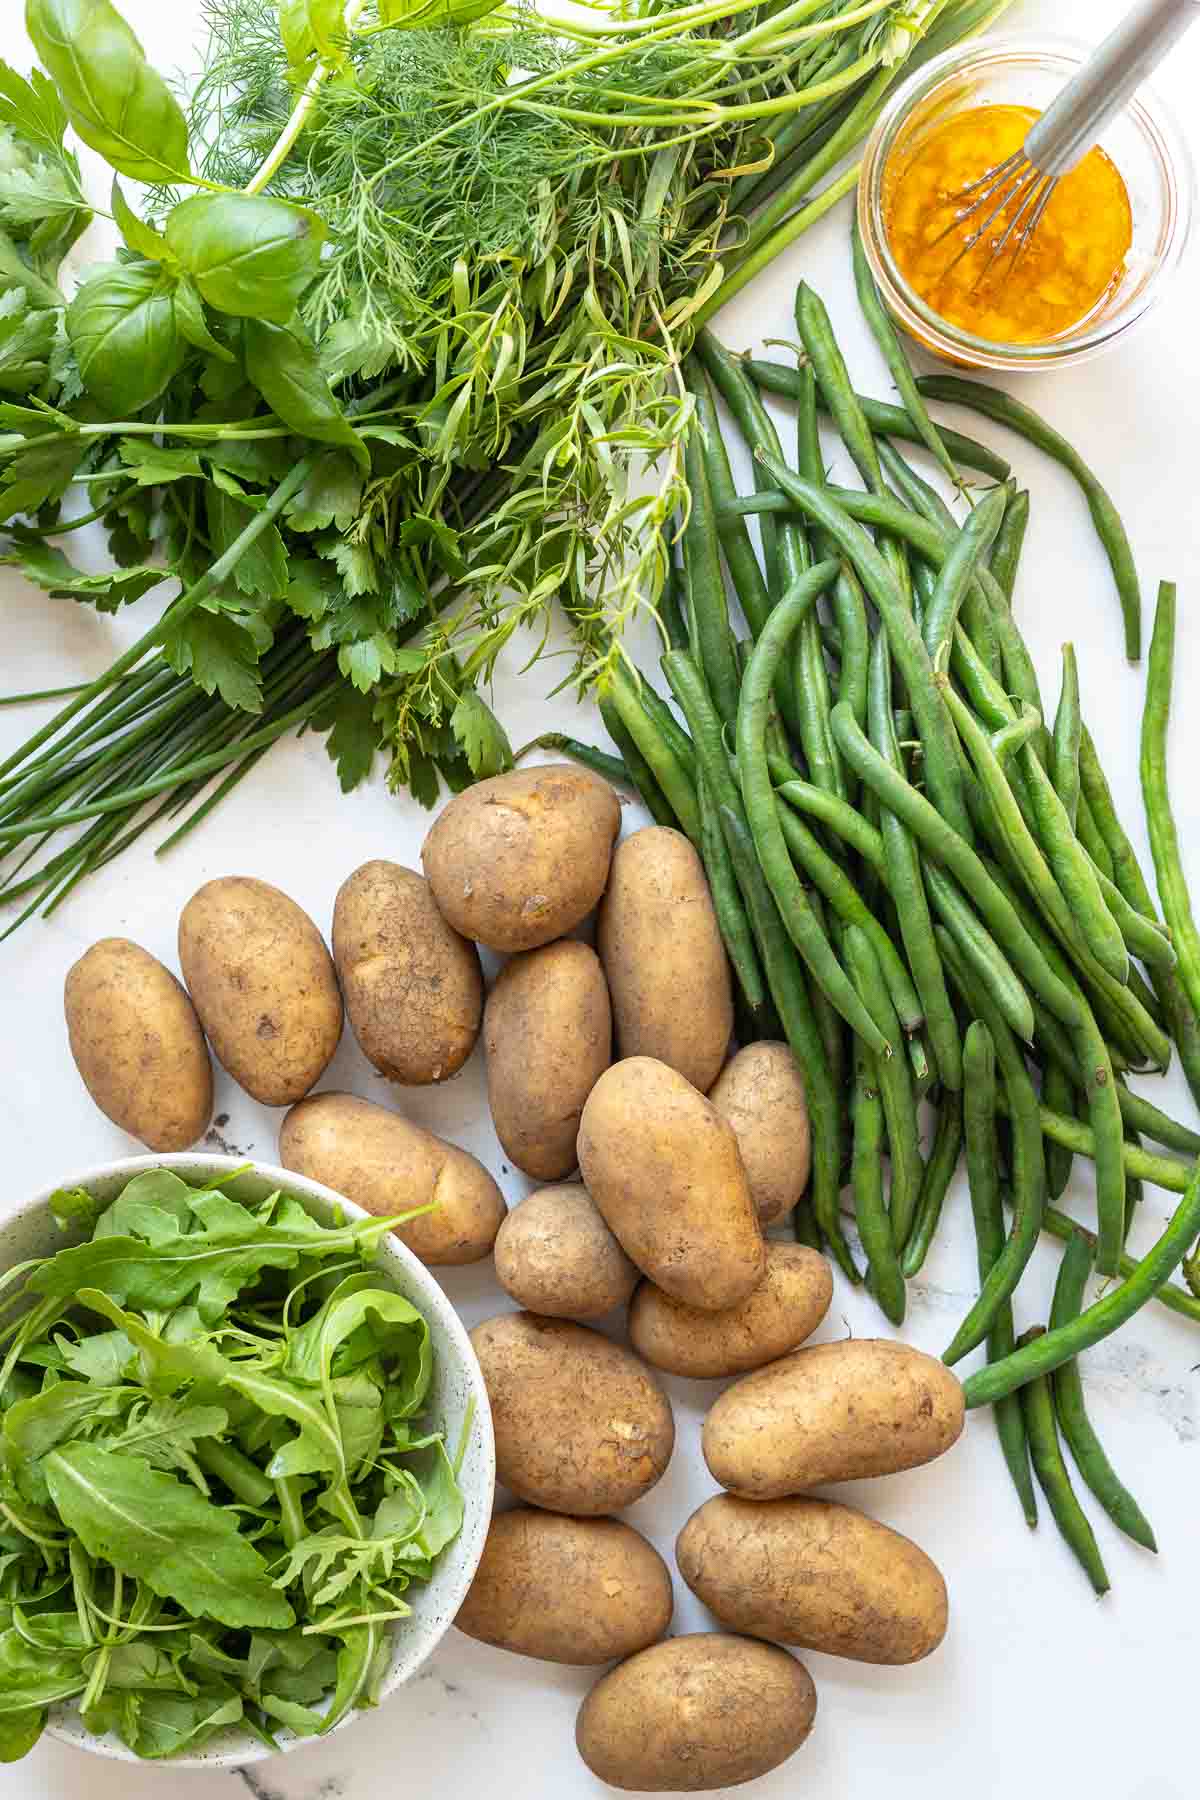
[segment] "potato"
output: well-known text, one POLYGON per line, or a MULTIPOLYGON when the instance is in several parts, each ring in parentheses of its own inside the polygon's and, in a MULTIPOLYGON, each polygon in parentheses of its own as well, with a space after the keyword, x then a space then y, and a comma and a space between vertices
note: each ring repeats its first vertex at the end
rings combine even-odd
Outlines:
POLYGON ((280 1130, 279 1153, 282 1166, 327 1185, 376 1216, 401 1213, 433 1201, 435 1209, 394 1228, 395 1234, 428 1266, 446 1266, 477 1262, 489 1254, 506 1210, 503 1195, 486 1169, 473 1156, 381 1106, 344 1093, 326 1092, 301 1102, 288 1113, 280 1130))
POLYGON ((703 865, 691 842, 678 831, 656 825, 635 832, 617 847, 597 923, 597 945, 610 987, 619 1056, 650 1056, 675 1069, 704 1093, 719 1073, 729 1045, 733 1022, 731 975, 703 865))
POLYGON ((653 1376, 626 1350, 585 1326, 522 1312, 497 1316, 477 1326, 470 1336, 482 1369, 493 1413, 498 1479, 524 1501, 559 1512, 593 1517, 619 1511, 647 1493, 666 1470, 674 1444, 674 1423, 669 1401, 653 1376))
POLYGON ((507 1215, 497 1235, 494 1252, 497 1281, 521 1306, 539 1315, 586 1319, 598 1318, 628 1301, 639 1276, 581 1184, 567 1183, 546 1187, 532 1193, 507 1215))
POLYGON ((672 1581, 666 1565, 655 1549, 633 1528, 613 1518, 573 1518, 523 1507, 494 1516, 476 1576, 454 1623, 468 1636, 519 1654, 568 1665, 595 1665, 626 1657, 657 1641, 667 1629, 673 1612, 672 1581))
POLYGON ((799 1244, 767 1242, 765 1275, 744 1301, 724 1311, 708 1312, 683 1304, 649 1282, 642 1282, 634 1294, 629 1315, 629 1338, 634 1349, 648 1364, 671 1373, 694 1378, 720 1378, 757 1368, 796 1349, 824 1319, 832 1297, 832 1274, 829 1264, 818 1252, 799 1244))
POLYGON ((718 1397, 703 1427, 703 1455, 715 1479, 729 1491, 756 1500, 798 1494, 825 1483, 882 1475, 920 1466, 942 1454, 960 1435, 964 1420, 963 1390, 954 1375, 937 1359, 891 1340, 850 1339, 807 1347, 742 1379, 718 1397))
POLYGON ((498 951, 515 952, 538 947, 572 930, 594 907, 604 889, 621 810, 614 790, 597 775, 567 763, 515 770, 468 788, 444 808, 425 839, 421 859, 439 908, 455 930, 498 951))
POLYGON ((895 1665, 916 1662, 937 1648, 947 1631, 947 1594, 942 1576, 928 1556, 907 1538, 854 1509, 826 1500, 801 1497, 760 1503, 722 1494, 701 1505, 678 1534, 675 1557, 682 1577, 702 1602, 731 1630, 869 1663, 895 1665))
POLYGON ((351 1027, 366 1058, 388 1079, 406 1085, 425 1085, 452 1078, 469 1058, 481 1029, 483 982, 477 948, 447 925, 423 876, 396 863, 377 860, 362 865, 343 884, 336 897, 332 934, 334 959, 351 1027))
POLYGON ((206 1132, 213 1110, 213 1075, 207 1045, 195 1010, 184 988, 164 965, 137 944, 125 938, 104 938, 92 946, 70 969, 65 981, 64 1006, 71 1052, 87 1091, 98 1108, 114 1123, 155 1152, 182 1151, 206 1132))
POLYGON ((705 1098, 676 1071, 647 1056, 620 1061, 599 1078, 584 1107, 578 1142, 579 1165, 589 1193, 628 1255, 663 1291, 691 1306, 712 1312, 738 1305, 758 1284, 766 1268, 763 1240, 733 1131, 705 1098))
POLYGON ((332 960, 317 928, 299 906, 277 888, 251 877, 231 877, 208 882, 186 904, 178 925, 178 952, 184 980, 215 1055, 234 1080, 255 1099, 269 1106, 288 1106, 302 1098, 317 1082, 337 1048, 343 1024, 342 1000, 332 960))
POLYGON ((778 1222, 795 1208, 808 1183, 810 1170, 810 1125, 803 1077, 788 1044, 761 1040, 736 1052, 709 1091, 708 1099, 734 1131, 759 1219, 764 1226, 778 1222))
POLYGON ((576 1167, 576 1141, 582 1108, 594 1084, 611 1060, 611 1017, 608 991, 599 959, 590 947, 574 940, 564 939, 514 957, 499 974, 486 1003, 484 1027, 489 1105, 501 1147, 518 1168, 540 1180, 555 1180, 568 1174, 576 1167))
POLYGON ((724 1789, 753 1780, 779 1766, 803 1744, 813 1726, 817 1694, 806 1668, 783 1649, 723 1633, 698 1633, 669 1639, 635 1655, 601 1678, 585 1699, 577 1717, 576 1742, 581 1758, 595 1775, 615 1788, 646 1792, 697 1792, 724 1789))

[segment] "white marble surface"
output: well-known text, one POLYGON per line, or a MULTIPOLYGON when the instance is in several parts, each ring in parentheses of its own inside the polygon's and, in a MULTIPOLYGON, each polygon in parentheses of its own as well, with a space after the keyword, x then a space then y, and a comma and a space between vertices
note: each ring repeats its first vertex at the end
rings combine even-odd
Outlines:
MULTIPOLYGON (((1090 1404, 1101 1434, 1153 1519, 1162 1554, 1154 1560, 1096 1519, 1114 1591, 1098 1603, 1047 1519, 1032 1537, 1018 1516, 987 1416, 972 1416, 957 1450, 933 1468, 857 1486, 847 1497, 922 1543, 947 1574, 952 1624, 942 1651, 915 1669, 884 1671, 816 1655, 807 1658, 821 1694, 818 1724, 805 1751, 754 1790, 765 1800, 806 1792, 833 1800, 886 1793, 890 1800, 1086 1790, 1097 1800, 1180 1800, 1195 1793, 1194 1730, 1200 1574, 1195 1523, 1200 1460, 1200 1332, 1154 1306, 1085 1361, 1090 1404)), ((125 933, 173 964, 178 910, 202 881, 231 872, 258 875, 287 889, 327 930, 336 886, 361 861, 380 855, 414 863, 427 820, 408 798, 390 798, 382 782, 344 799, 318 742, 277 747, 222 811, 162 863, 146 841, 91 882, 47 925, 34 923, 0 949, 4 1036, 0 1115, 6 1182, 0 1205, 135 1146, 93 1109, 68 1059, 59 997, 66 967, 97 936, 125 933)), ((418 1681, 349 1733, 239 1774, 186 1774, 109 1764, 49 1742, 0 1776, 3 1800, 151 1800, 169 1790, 208 1800, 380 1800, 391 1793, 521 1795, 527 1800, 597 1800, 603 1790, 576 1759, 573 1715, 590 1677, 510 1657, 451 1634, 418 1681)), ((1182 582, 1174 784, 1185 855, 1200 893, 1200 813, 1192 703, 1200 678, 1200 637, 1190 628, 1200 567, 1195 448, 1200 438, 1200 251, 1144 331, 1105 360, 1022 387, 1093 459, 1123 509, 1148 592, 1161 574, 1182 582)), ((1057 645, 1070 636, 1078 650, 1086 705, 1127 821, 1143 848, 1135 767, 1143 676, 1122 661, 1117 603, 1077 492, 1058 470, 1011 440, 969 424, 1001 444, 1033 491, 1033 520, 1017 606, 1048 691, 1055 691, 1057 645)), ((860 386, 883 395, 887 380, 853 308, 842 208, 736 302, 719 324, 735 347, 790 334, 791 291, 802 271, 829 301, 860 386)), ((103 668, 125 629, 64 601, 51 602, 0 570, 0 661, 5 691, 68 681, 103 668)), ((526 1184, 505 1170, 487 1119, 481 1056, 442 1092, 388 1095, 347 1037, 324 1083, 383 1100, 479 1153, 517 1199, 526 1184)), ((975 1278, 965 1190, 960 1183, 922 1280, 913 1286, 906 1340, 938 1352, 965 1306, 975 1278)), ((629 1516, 669 1556, 675 1531, 710 1490, 697 1439, 711 1384, 673 1382, 679 1442, 668 1476, 629 1516)), ((599 721, 564 697, 545 702, 546 670, 500 681, 496 700, 516 743, 553 724, 601 738, 599 721)), ((188 65, 198 9, 190 0, 126 0, 125 9, 161 66, 188 65)), ((214 1142, 272 1160, 279 1115, 254 1105, 220 1073, 214 1142)), ((1121 13, 1123 0, 1032 0, 1013 9, 1010 24, 1095 36, 1121 13)), ((446 1286, 471 1324, 507 1304, 486 1268, 448 1272, 446 1286)), ((886 1330, 870 1302, 840 1279, 822 1337, 886 1330)), ((1200 31, 1160 79, 1192 128, 1200 66, 1200 31)), ((1043 1243, 1020 1291, 1022 1322, 1044 1313, 1058 1257, 1043 1243)), ((22 58, 17 0, 3 0, 7 55, 22 58)), ((1138 1241, 1157 1230, 1170 1198, 1150 1190, 1138 1241)), ((709 1622, 685 1589, 678 1598, 677 1630, 709 1622)), ((0 710, 0 745, 18 741, 30 719, 0 710)), ((1172 1079, 1167 1099, 1188 1114, 1183 1082, 1172 1079)), ((625 829, 644 822, 630 806, 625 829)))

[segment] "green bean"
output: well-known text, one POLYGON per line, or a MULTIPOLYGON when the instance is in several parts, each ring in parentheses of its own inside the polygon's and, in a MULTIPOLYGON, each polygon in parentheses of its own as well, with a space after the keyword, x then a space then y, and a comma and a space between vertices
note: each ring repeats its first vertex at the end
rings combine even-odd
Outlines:
MULTIPOLYGON (((940 1077, 946 1087, 957 1090, 961 1085, 961 1049, 958 1030, 933 937, 932 923, 918 855, 908 826, 885 808, 880 814, 880 837, 886 866, 883 877, 894 901, 901 936, 928 1025, 930 1041, 940 1077)), ((871 737, 879 754, 903 780, 903 766, 891 704, 891 669, 886 638, 880 632, 871 651, 868 697, 871 737)))
POLYGON ((1131 662, 1139 661, 1141 650, 1141 597, 1134 561, 1124 527, 1109 495, 1073 446, 1034 411, 1002 391, 979 382, 952 376, 922 377, 917 384, 923 396, 973 408, 1024 437, 1068 470, 1082 489, 1098 535, 1108 557, 1120 599, 1124 622, 1126 655, 1131 662))
POLYGON ((1191 1172, 1185 1194, 1161 1237, 1122 1282, 1071 1322, 1000 1362, 970 1376, 964 1388, 967 1407, 990 1403, 1000 1394, 1009 1393, 1035 1377, 1050 1374, 1062 1364, 1115 1332, 1153 1296, 1180 1264, 1200 1232, 1200 1162, 1191 1172))
MULTIPOLYGON (((1144 1184, 1140 1177, 1127 1171, 1125 1185, 1125 1244, 1128 1244, 1136 1210, 1144 1201, 1144 1184)), ((1128 1147, 1136 1151, 1143 1149, 1140 1135, 1125 1121, 1125 1142, 1128 1147)))
POLYGON ((514 754, 514 762, 520 761, 528 751, 536 748, 556 751, 589 768, 611 782, 627 787, 635 787, 629 769, 622 757, 612 755, 594 746, 559 732, 548 732, 529 742, 514 754))
POLYGON ((638 693, 641 705, 662 738, 691 778, 695 778, 697 763, 695 748, 692 741, 666 702, 644 677, 638 693))
POLYGON ((668 648, 687 648, 688 639, 681 606, 682 571, 672 558, 668 563, 667 572, 657 608, 667 642, 668 648))
MULTIPOLYGON (((1103 1449, 1086 1412, 1082 1383, 1076 1359, 1062 1363, 1052 1376, 1053 1396, 1060 1428, 1083 1479, 1118 1528, 1148 1550, 1157 1551, 1153 1531, 1133 1496, 1122 1484, 1103 1449)), ((1055 1288, 1050 1318, 1050 1329, 1064 1327, 1079 1316, 1087 1281, 1093 1265, 1093 1248, 1084 1232, 1076 1231, 1068 1241, 1055 1288)))
POLYGON ((633 739, 627 731, 614 704, 607 694, 597 700, 602 720, 609 735, 618 748, 635 790, 657 824, 669 827, 677 827, 676 817, 652 772, 633 739))
POLYGON ((1179 1122, 1172 1119, 1151 1102, 1119 1083, 1121 1113, 1127 1127, 1159 1144, 1193 1156, 1200 1154, 1200 1134, 1179 1122))
POLYGON ((901 1270, 907 1279, 919 1273, 924 1264, 938 1227, 949 1187, 957 1166, 963 1135, 963 1102, 960 1094, 945 1090, 942 1097, 934 1140, 924 1171, 913 1228, 902 1257, 901 1270))
POLYGON ((1006 509, 1005 517, 991 551, 990 569, 1008 604, 1012 604, 1019 561, 1029 522, 1030 498, 1028 490, 1021 489, 1011 494, 1006 509))
MULTIPOLYGON (((1200 1298, 1168 1280, 1153 1295, 1154 1300, 1169 1310, 1200 1325, 1200 1298)), ((1079 1231, 1094 1243, 1093 1235, 1071 1218, 1054 1208, 1046 1207, 1042 1228, 1050 1236, 1066 1244, 1074 1232, 1079 1231)), ((1132 1275, 1138 1267, 1137 1260, 1126 1252, 1122 1254, 1120 1273, 1125 1277, 1132 1275)))
POLYGON ((864 251, 856 214, 853 214, 851 230, 852 260, 856 290, 861 310, 884 359, 908 416, 921 442, 933 455, 953 483, 960 483, 957 470, 917 387, 915 376, 891 319, 884 306, 864 251))
MULTIPOLYGON (((1004 1250, 1004 1225, 999 1182, 999 1151, 996 1129, 997 1096, 994 1043, 983 1021, 973 1020, 964 1039, 963 1118, 968 1181, 977 1246, 979 1280, 982 1289, 1004 1250)), ((993 1410, 999 1443, 1028 1526, 1035 1529, 1038 1517, 1025 1426, 1019 1399, 1015 1396, 997 1402, 993 1410)), ((996 1360, 1010 1353, 1015 1342, 1011 1301, 1005 1300, 997 1310, 987 1341, 988 1361, 996 1360)))
POLYGON ((779 813, 781 830, 793 861, 800 866, 843 923, 857 925, 869 937, 902 1028, 907 1036, 916 1032, 924 1022, 924 1012, 906 965, 884 927, 867 906, 855 885, 836 861, 823 848, 796 813, 784 808, 779 813))
MULTIPOLYGON (((831 829, 864 860, 881 881, 887 882, 888 874, 882 837, 858 812, 836 797, 801 780, 793 777, 784 779, 776 789, 777 795, 798 811, 816 819, 831 829)), ((772 777, 776 779, 776 763, 772 761, 772 777)))
POLYGON ((999 889, 980 859, 928 801, 872 749, 847 710, 837 706, 832 715, 833 732, 840 749, 865 782, 878 794, 882 806, 900 816, 928 853, 953 873, 1021 977, 1055 1017, 1074 1029, 1078 1019, 1079 1005, 1024 926, 1007 895, 999 889))
POLYGON ((1015 755, 1042 727, 1041 717, 1031 708, 1024 706, 1021 715, 1010 723, 992 732, 990 738, 993 753, 1002 764, 1015 755))
POLYGON ((792 939, 819 985, 849 1024, 879 1055, 890 1056, 891 1048, 883 1038, 818 925, 790 861, 767 765, 764 737, 765 712, 775 676, 790 637, 804 611, 836 575, 836 564, 830 561, 818 565, 794 585, 788 597, 777 605, 756 647, 743 681, 737 723, 737 760, 746 815, 764 873, 792 939))
POLYGON ((936 658, 943 643, 949 640, 966 592, 977 567, 983 560, 998 530, 1004 514, 1007 490, 999 487, 992 490, 979 501, 945 557, 925 620, 924 639, 931 658, 936 658))
POLYGON ((1013 1187, 1015 1203, 1013 1230, 983 1285, 981 1294, 958 1329, 942 1358, 949 1365, 959 1360, 987 1336, 998 1309, 1010 1299, 1036 1245, 1045 1198, 1045 1176, 1037 1098, 1018 1041, 987 993, 971 972, 948 933, 938 927, 937 940, 948 969, 968 1008, 988 1027, 1002 1074, 1012 1132, 1013 1187))
MULTIPOLYGON (((1117 815, 1110 790, 1086 723, 1082 729, 1080 766, 1083 797, 1089 801, 1098 828, 1111 854, 1114 882, 1133 908, 1152 921, 1159 919, 1135 853, 1117 815)), ((1177 972, 1151 968, 1152 981, 1193 1098, 1200 1106, 1200 1017, 1190 1003, 1177 972)))
MULTIPOLYGON (((697 333, 695 350, 733 417, 746 443, 752 449, 762 445, 781 455, 779 440, 773 424, 739 359, 731 355, 706 328, 697 333)), ((768 593, 779 594, 783 586, 777 521, 760 520, 760 535, 768 593)), ((756 489, 769 480, 758 465, 753 464, 753 473, 756 489)))
MULTIPOLYGON (((879 1090, 888 1136, 891 1178, 889 1207, 893 1245, 901 1252, 911 1231, 923 1173, 917 1130, 917 1116, 908 1064, 903 1056, 875 1056, 875 1083, 879 1090)), ((843 946, 847 965, 861 997, 884 1041, 898 1042, 897 1020, 870 939, 858 926, 847 926, 843 946)))
POLYGON ((755 638, 761 630, 771 609, 771 601, 745 521, 721 514, 721 508, 737 495, 708 376, 696 359, 690 357, 684 366, 685 382, 696 401, 698 422, 702 436, 702 454, 708 477, 708 488, 717 519, 720 544, 741 608, 755 638))
MULTIPOLYGON (((861 723, 866 717, 869 636, 865 600, 859 581, 847 565, 842 564, 830 600, 839 635, 840 669, 838 679, 838 700, 847 702, 861 723)), ((801 385, 797 411, 797 448, 798 472, 816 486, 825 485, 825 472, 817 423, 817 382, 812 368, 806 365, 799 373, 801 385)), ((832 550, 823 533, 814 533, 814 551, 821 558, 832 550)))
POLYGON ((721 716, 731 723, 736 713, 739 682, 729 634, 728 608, 721 565, 717 524, 700 430, 693 429, 688 438, 685 453, 685 473, 692 501, 683 540, 689 594, 697 638, 697 648, 709 690, 721 716))
MULTIPOLYGON (((959 432, 939 428, 942 440, 956 464, 972 468, 1000 481, 1007 479, 1012 466, 989 447, 959 432)), ((856 398, 873 433, 878 437, 889 437, 920 444, 922 441, 912 421, 902 407, 859 394, 856 398)), ((798 371, 792 367, 772 360, 740 357, 740 366, 759 389, 787 398, 797 399, 799 389, 798 371)))
MULTIPOLYGON (((1150 967, 1159 967, 1169 972, 1178 966, 1178 957, 1166 928, 1151 921, 1131 906, 1114 882, 1093 864, 1093 870, 1102 896, 1129 949, 1150 967)), ((1155 998, 1155 1007, 1161 1011, 1161 999, 1155 998)))
POLYGON ((1052 775, 1053 783, 1069 819, 1072 829, 1076 830, 1080 792, 1079 755, 1082 720, 1081 716, 1077 665, 1073 646, 1068 642, 1062 646, 1062 676, 1059 700, 1053 728, 1052 775))
POLYGON ((846 796, 838 756, 830 735, 829 718, 831 704, 819 623, 814 606, 800 621, 796 633, 792 675, 795 713, 798 723, 798 734, 811 781, 842 799, 846 796))
MULTIPOLYGON (((1045 1069, 1042 1082, 1042 1101, 1047 1108, 1063 1115, 1073 1115, 1075 1108, 1075 1086, 1068 1069, 1056 1060, 1050 1060, 1045 1069)), ((1073 1152, 1050 1139, 1046 1139, 1044 1145, 1047 1196, 1052 1202, 1060 1199, 1069 1184, 1073 1161, 1073 1152)))
POLYGON ((906 1309, 906 1289, 896 1252, 884 1197, 883 1164, 885 1130, 883 1108, 879 1089, 876 1061, 863 1042, 854 1040, 854 1085, 852 1105, 852 1153, 851 1176, 855 1219, 868 1265, 866 1285, 890 1322, 897 1326, 903 1323, 906 1309))
POLYGON ((1167 741, 1171 706, 1176 607, 1175 584, 1163 582, 1159 588, 1150 652, 1142 729, 1140 767, 1146 818, 1159 895, 1177 954, 1179 978, 1195 1013, 1200 1013, 1200 934, 1195 923, 1171 807, 1167 773, 1167 741))
POLYGON ((966 962, 980 982, 986 987, 1005 1020, 1022 1041, 1032 1043, 1035 1032, 1033 1009, 1024 986, 1008 961, 950 876, 931 861, 923 871, 928 892, 944 928, 953 939, 966 962))
POLYGON ((1128 948, 1118 922, 1108 907, 1101 878, 1078 842, 1071 819, 1050 778, 1032 747, 1026 747, 1018 758, 1039 839, 1058 886, 1082 931, 1089 954, 1116 982, 1131 982, 1128 948))
POLYGON ((1115 883, 1115 866, 1108 846, 1099 829, 1088 797, 1081 787, 1076 820, 1076 829, 1082 845, 1100 872, 1111 882, 1115 883))
POLYGON ((695 842, 699 833, 699 815, 693 779, 640 703, 639 690, 645 690, 644 682, 637 685, 623 664, 618 664, 612 673, 609 694, 616 712, 650 768, 685 833, 695 842))
POLYGON ((709 783, 701 771, 698 783, 698 799, 700 818, 700 849, 723 942, 737 976, 747 1008, 760 1029, 768 1011, 766 988, 747 915, 745 911, 709 783))
MULTIPOLYGON (((1110 1584, 1091 1526, 1074 1492, 1058 1440, 1051 1389, 1044 1377, 1037 1377, 1022 1389, 1021 1401, 1034 1469, 1060 1533, 1082 1567, 1098 1596, 1108 1592, 1110 1584)), ((1046 1335, 1043 1327, 1031 1327, 1018 1341, 1021 1348, 1034 1346, 1046 1335)))
POLYGON ((905 503, 917 513, 948 534, 955 535, 959 530, 959 522, 940 494, 928 483, 886 439, 876 440, 881 467, 905 503))
POLYGON ((841 1227, 838 1206, 841 1183, 840 1102, 829 1077, 825 1054, 802 973, 777 906, 767 885, 737 797, 737 805, 721 804, 719 811, 729 850, 754 930, 768 984, 787 1041, 799 1063, 804 1080, 812 1134, 811 1196, 816 1219, 839 1265, 854 1283, 861 1279, 841 1227))
MULTIPOLYGON (((1169 1192, 1182 1193, 1186 1190, 1192 1166, 1174 1157, 1158 1156, 1122 1138, 1122 1167, 1124 1174, 1146 1181, 1169 1192)), ((1095 1160, 1095 1136, 1090 1126, 1077 1118, 1055 1112, 1046 1105, 1039 1108, 1040 1127, 1045 1136, 1077 1153, 1095 1160)))
MULTIPOLYGON (((1093 875, 1090 883, 1073 881, 1077 868, 1064 857, 1056 859, 1053 874, 1040 845, 1026 824, 1014 793, 982 727, 944 677, 940 677, 945 702, 991 806, 1004 843, 1028 890, 1060 937, 1073 948, 1081 942, 1085 954, 1090 947, 1114 980, 1123 982, 1129 973, 1126 946, 1107 910, 1093 875), (1073 890, 1065 896, 1060 884, 1069 865, 1073 890)), ((1045 806, 1037 814, 1045 843, 1060 823, 1045 806)), ((1029 774, 1028 764, 1022 759, 1022 773, 1029 774)))
POLYGON ((906 686, 925 752, 926 781, 941 815, 969 844, 972 834, 962 793, 961 777, 947 720, 939 699, 928 654, 891 569, 865 533, 825 491, 792 475, 782 464, 767 456, 764 463, 777 484, 835 539, 840 550, 850 559, 881 616, 894 660, 906 686))
MULTIPOLYGON (((813 1015, 822 1046, 827 1079, 834 1095, 840 1154, 845 1158, 845 1133, 849 1123, 850 1084, 846 1071, 848 1040, 848 1029, 840 1015, 817 984, 813 982, 809 996, 813 1015)), ((829 935, 828 926, 821 897, 814 892, 809 898, 818 924, 829 935)))
MULTIPOLYGON (((1080 985, 1065 957, 1031 916, 1025 926, 1076 1003, 1076 1016, 1072 1029, 1078 1085, 1082 1091, 1093 1136, 1098 1220, 1100 1229, 1100 1265, 1104 1273, 1114 1273, 1124 1235, 1125 1176, 1124 1137, 1118 1087, 1109 1049, 1080 985)), ((1021 902, 1002 871, 993 870, 993 878, 1020 916, 1021 902)))

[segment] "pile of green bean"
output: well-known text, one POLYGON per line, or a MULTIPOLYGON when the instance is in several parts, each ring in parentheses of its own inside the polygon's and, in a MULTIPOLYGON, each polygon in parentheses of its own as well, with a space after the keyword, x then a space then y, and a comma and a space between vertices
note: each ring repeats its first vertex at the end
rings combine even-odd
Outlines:
POLYGON ((1049 719, 1011 604, 1030 504, 991 449, 933 423, 925 396, 976 408, 1057 459, 1076 477, 1112 567, 1131 658, 1140 652, 1140 595, 1130 547, 1113 503, 1074 449, 1035 414, 998 390, 954 377, 915 379, 854 242, 857 290, 902 402, 892 406, 856 395, 821 300, 802 283, 795 309, 802 354, 794 366, 733 356, 704 331, 684 372, 698 414, 687 457, 691 507, 660 612, 668 648, 661 667, 679 711, 630 669, 613 681, 600 705, 619 758, 558 738, 556 743, 635 785, 655 820, 682 828, 701 851, 739 989, 739 1037, 784 1036, 805 1074, 812 1123, 813 1175, 796 1230, 831 1253, 852 1282, 863 1279, 842 1225, 842 1188, 849 1185, 868 1289, 893 1325, 904 1320, 907 1282, 922 1268, 964 1149, 978 1245, 980 1292, 944 1354, 950 1364, 985 1344, 988 1363, 965 1381, 968 1406, 990 1403, 1026 1518, 1037 1520, 1030 1460, 1058 1523, 1099 1591, 1108 1579, 1062 1460, 1060 1432, 1085 1479, 1122 1530, 1153 1548, 1151 1529, 1112 1471, 1085 1416, 1075 1358, 1153 1297, 1200 1323, 1200 1133, 1169 1117, 1130 1086, 1130 1076, 1179 1060, 1200 1103, 1200 953, 1166 797, 1165 758, 1175 591, 1163 587, 1151 654, 1142 768, 1164 924, 1121 824, 1082 713, 1075 657, 1066 645, 1056 711, 1049 719), (1011 1300, 1042 1231, 1068 1244, 1049 1325, 1016 1339, 1011 1300), (1138 1261, 1126 1252, 1126 1238, 1145 1181, 1183 1196, 1161 1239, 1138 1261), (1095 1164, 1095 1233, 1056 1210, 1078 1155, 1095 1164), (973 503, 963 524, 896 446, 921 445, 973 503), (827 414, 864 482, 855 490, 828 485, 817 423, 827 414), (755 494, 737 494, 717 409, 718 395, 753 457, 755 494), (786 458, 762 391, 796 402, 796 451, 786 458), (1081 1311, 1091 1269, 1116 1283, 1081 1311), (918 1133, 923 1101, 936 1115, 928 1156, 918 1133), (995 484, 968 492, 964 467, 995 484))

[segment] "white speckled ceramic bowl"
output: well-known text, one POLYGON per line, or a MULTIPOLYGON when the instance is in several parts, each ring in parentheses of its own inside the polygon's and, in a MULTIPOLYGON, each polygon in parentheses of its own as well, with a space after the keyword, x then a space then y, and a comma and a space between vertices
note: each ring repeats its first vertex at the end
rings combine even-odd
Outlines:
MULTIPOLYGON (((492 1510, 495 1472, 494 1438, 486 1387, 466 1329, 432 1273, 393 1235, 381 1241, 377 1266, 391 1285, 422 1312, 430 1327, 435 1362, 429 1413, 445 1423, 449 1442, 456 1445, 470 1409, 471 1430, 460 1473, 466 1508, 461 1532, 440 1557, 428 1584, 414 1583, 407 1593, 413 1613, 394 1627, 394 1652, 380 1692, 384 1700, 410 1679, 432 1653, 458 1612, 482 1554, 492 1510)), ((0 1227, 0 1268, 50 1253, 74 1240, 59 1229, 48 1207, 49 1196, 59 1187, 84 1187, 102 1202, 112 1201, 131 1178, 154 1168, 169 1167, 183 1179, 201 1184, 245 1170, 225 1190, 251 1204, 280 1188, 296 1198, 315 1220, 328 1224, 336 1213, 360 1220, 368 1215, 324 1185, 270 1165, 196 1153, 126 1158, 68 1176, 24 1202, 0 1227)), ((173 1759, 172 1767, 226 1768, 261 1760, 272 1753, 250 1733, 232 1728, 213 1737, 198 1752, 173 1759)), ((113 1734, 97 1737, 86 1731, 73 1708, 51 1709, 48 1733, 59 1740, 115 1759, 140 1760, 113 1734)), ((321 1741, 278 1730, 281 1752, 321 1741)), ((334 1730, 343 1731, 363 1714, 353 1711, 334 1730)))

